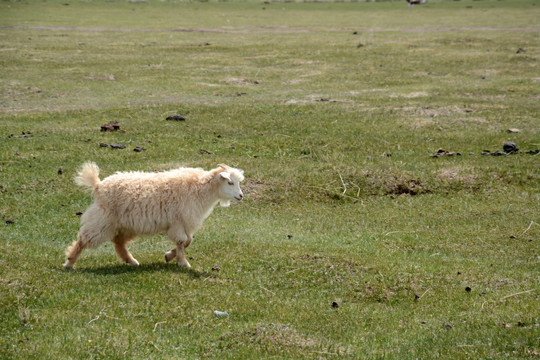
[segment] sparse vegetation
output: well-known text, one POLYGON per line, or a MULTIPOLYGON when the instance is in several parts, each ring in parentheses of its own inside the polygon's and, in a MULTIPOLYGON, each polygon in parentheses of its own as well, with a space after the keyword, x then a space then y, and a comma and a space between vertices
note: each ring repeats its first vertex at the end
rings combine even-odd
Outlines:
POLYGON ((0 358, 144 359, 366 358, 537 359, 540 352, 539 249, 540 229, 539 118, 539 36, 540 0, 431 1, 411 8, 404 2, 337 3, 122 1, 22 1, 0 2, 0 308, 0 358), (81 213, 91 204, 91 196, 75 186, 72 176, 86 160, 96 161, 105 176, 124 170, 158 171, 181 165, 211 168, 222 162, 246 170, 245 200, 224 211, 217 209, 196 236, 186 255, 195 257, 193 270, 182 270, 162 258, 171 245, 166 237, 156 236, 136 241, 129 249, 142 265, 134 268, 120 263, 111 245, 83 253, 76 271, 63 271, 64 250, 76 237, 81 213), (521 150, 508 156, 481 155, 498 151, 510 140, 521 150), (216 317, 213 310, 227 311, 228 317, 216 317), (100 131, 103 124, 114 124, 111 131, 100 131), (180 113, 184 121, 165 120, 180 113))

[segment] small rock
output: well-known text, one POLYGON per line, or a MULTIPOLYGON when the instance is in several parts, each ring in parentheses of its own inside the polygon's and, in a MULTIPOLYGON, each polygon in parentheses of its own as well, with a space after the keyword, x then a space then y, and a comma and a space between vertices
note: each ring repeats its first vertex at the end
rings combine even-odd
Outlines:
POLYGON ((505 328, 510 328, 511 326, 511 324, 506 323, 502 323, 502 326, 505 328))
POLYGON ((517 326, 521 327, 525 327, 526 325, 524 322, 520 321, 518 321, 517 324, 517 326))
POLYGON ((496 156, 502 156, 507 155, 507 153, 503 151, 499 151, 501 150, 493 152, 489 155, 496 156))
POLYGON ((333 309, 334 308, 339 308, 339 306, 338 302, 334 301, 333 301, 331 305, 333 309))
POLYGON ((516 50, 516 54, 523 53, 521 52, 526 52, 526 49, 521 48, 518 48, 517 52, 516 50))
POLYGON ((469 156, 474 156, 475 155, 474 152, 469 152, 469 156))
POLYGON ((84 212, 78 211, 76 213, 77 216, 81 216, 83 213, 84 212))
POLYGON ((514 153, 518 151, 519 151, 519 149, 514 142, 507 142, 503 145, 503 149, 505 153, 514 153))
POLYGON ((490 155, 491 153, 491 151, 489 150, 483 150, 481 154, 484 155, 490 155))
POLYGON ((143 147, 138 146, 134 148, 134 151, 137 152, 141 152, 147 150, 143 147))
POLYGON ((212 152, 204 149, 200 149, 199 153, 202 154, 209 154, 211 155, 215 153, 212 152))
POLYGON ((114 143, 109 145, 111 146, 109 147, 116 149, 125 149, 126 147, 126 146, 120 143, 114 143))
POLYGON ((287 236, 288 239, 292 239, 293 237, 293 235, 289 234, 287 236))
POLYGON ((531 150, 527 151, 527 154, 535 155, 540 153, 540 150, 536 149, 537 150, 531 150))
POLYGON ((59 168, 57 172, 59 174, 57 175, 62 175, 63 173, 63 169, 61 168, 59 168))
POLYGON ((6 226, 7 225, 11 225, 15 223, 16 222, 12 219, 9 219, 5 221, 6 226))
POLYGON ((102 147, 109 147, 110 145, 106 143, 100 143, 99 146, 102 147))
POLYGON ((471 287, 467 286, 465 289, 466 292, 471 292, 472 288, 471 290, 471 287))
POLYGON ((450 324, 446 324, 445 327, 447 330, 453 329, 453 326, 450 324))
POLYGON ((227 317, 230 315, 227 312, 215 310, 214 312, 213 312, 216 317, 227 317))
POLYGON ((212 271, 218 271, 216 272, 220 271, 220 267, 218 265, 214 265, 212 268, 212 271))
POLYGON ((166 120, 183 121, 187 120, 186 119, 185 116, 184 116, 180 114, 175 114, 167 117, 166 120))
POLYGON ((516 236, 514 235, 510 235, 510 237, 508 238, 512 239, 516 239, 516 236))
POLYGON ((418 294, 414 294, 414 298, 416 301, 420 299, 420 296, 418 294))
POLYGON ((515 128, 511 128, 507 130, 507 132, 512 133, 518 133, 522 130, 515 128))
POLYGON ((351 34, 356 35, 359 33, 356 31, 355 31, 351 34))

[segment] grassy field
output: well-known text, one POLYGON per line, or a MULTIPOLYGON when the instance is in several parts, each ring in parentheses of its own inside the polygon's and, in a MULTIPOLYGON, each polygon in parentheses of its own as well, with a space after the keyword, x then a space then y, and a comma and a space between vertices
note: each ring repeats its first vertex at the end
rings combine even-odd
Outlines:
POLYGON ((305 359, 309 358, 392 359, 528 359, 540 357, 540 155, 530 151, 540 149, 540 0, 431 1, 426 5, 409 8, 404 2, 354 3, 51 1, 1 1, 0 6, 0 359, 305 359), (221 162, 244 169, 246 199, 227 208, 216 208, 186 252, 194 269, 185 271, 165 262, 162 255, 173 245, 164 235, 136 240, 129 248, 142 265, 134 268, 121 263, 110 244, 84 252, 73 271, 62 270, 65 248, 77 237, 79 215, 93 200, 72 181, 79 166, 88 159, 97 162, 104 177, 120 170, 156 171, 181 166, 212 168, 221 162), (482 155, 482 151, 498 152, 506 141, 514 141, 521 151, 507 156, 482 155), (123 132, 100 132, 100 125, 117 120, 123 132), (166 116, 181 113, 188 119, 184 122, 165 121, 166 116), (123 143, 126 149, 100 148, 100 143, 123 143), (432 158, 440 148, 455 154, 432 158), (215 318, 213 310, 227 311, 229 317, 215 318))

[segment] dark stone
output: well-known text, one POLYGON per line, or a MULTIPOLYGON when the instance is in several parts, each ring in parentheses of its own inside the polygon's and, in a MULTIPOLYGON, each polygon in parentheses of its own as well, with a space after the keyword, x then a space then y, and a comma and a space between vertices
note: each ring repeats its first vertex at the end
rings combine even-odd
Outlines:
POLYGON ((507 142, 503 145, 503 149, 505 153, 514 153, 518 151, 519 151, 519 149, 514 142, 507 142))
POLYGON ((134 148, 134 151, 137 152, 141 152, 147 150, 143 147, 138 146, 134 148))
POLYGON ((110 145, 112 147, 110 148, 119 149, 125 149, 126 147, 126 146, 120 143, 114 143, 110 145))
POLYGON ((335 301, 333 301, 331 305, 333 309, 334 308, 339 308, 339 304, 335 301))

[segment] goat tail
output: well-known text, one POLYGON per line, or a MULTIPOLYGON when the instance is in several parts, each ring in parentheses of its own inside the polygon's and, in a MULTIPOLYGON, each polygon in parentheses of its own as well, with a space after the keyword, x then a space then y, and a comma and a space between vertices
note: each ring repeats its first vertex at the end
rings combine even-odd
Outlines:
POLYGON ((93 162, 87 162, 83 164, 81 169, 78 173, 75 178, 75 183, 80 186, 86 186, 93 191, 100 182, 99 175, 99 167, 93 162))

